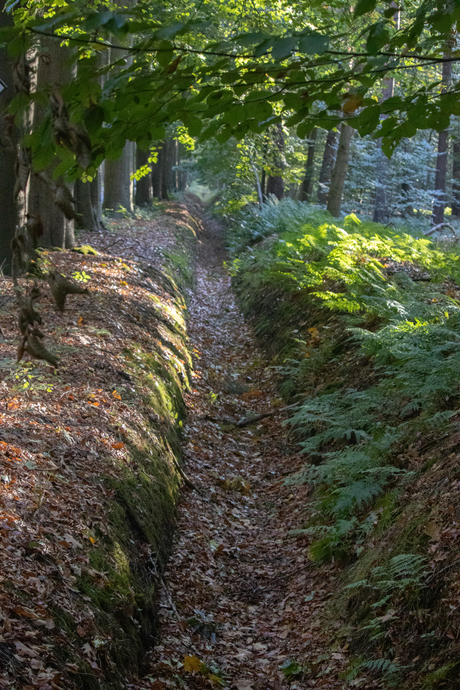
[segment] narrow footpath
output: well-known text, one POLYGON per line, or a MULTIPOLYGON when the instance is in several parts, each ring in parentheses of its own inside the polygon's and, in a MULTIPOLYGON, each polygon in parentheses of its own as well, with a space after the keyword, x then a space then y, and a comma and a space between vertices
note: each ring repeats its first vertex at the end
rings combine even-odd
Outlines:
POLYGON ((229 276, 223 265, 225 258, 219 226, 207 220, 204 237, 199 250, 196 289, 190 303, 189 331, 195 364, 193 389, 187 397, 188 416, 184 436, 184 489, 178 515, 178 526, 173 553, 164 579, 161 607, 161 640, 152 653, 147 675, 139 688, 233 688, 239 690, 275 690, 279 688, 342 688, 347 684, 338 676, 346 661, 346 650, 330 644, 338 624, 331 616, 325 630, 320 623, 320 615, 337 583, 339 574, 334 565, 319 568, 310 561, 306 539, 297 539, 290 532, 301 526, 309 488, 285 485, 285 478, 301 466, 304 460, 297 452, 281 413, 237 430, 219 420, 242 419, 283 405, 275 384, 275 374, 268 365, 236 303, 229 276), (297 663, 308 670, 300 675, 297 663))

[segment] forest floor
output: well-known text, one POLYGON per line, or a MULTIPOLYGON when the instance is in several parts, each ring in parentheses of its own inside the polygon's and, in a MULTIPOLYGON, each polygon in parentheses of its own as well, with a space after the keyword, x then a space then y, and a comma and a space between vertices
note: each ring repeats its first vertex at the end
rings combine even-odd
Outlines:
POLYGON ((339 572, 334 564, 319 567, 310 561, 305 542, 292 536, 290 531, 301 526, 309 488, 287 486, 284 479, 298 469, 303 462, 284 422, 285 415, 276 385, 276 374, 266 361, 236 303, 229 276, 223 264, 225 257, 221 228, 213 221, 208 219, 199 249, 196 284, 189 303, 189 336, 195 364, 193 388, 186 398, 188 411, 183 444, 186 478, 178 516, 178 528, 173 552, 164 580, 161 613, 161 639, 150 656, 148 672, 141 683, 129 687, 157 689, 173 687, 200 688, 222 687, 240 690, 274 690, 278 688, 343 688, 346 682, 339 677, 346 663, 346 649, 333 642, 339 623, 326 613, 328 601, 338 584, 339 572), (228 419, 241 420, 280 407, 279 413, 238 429, 222 421, 228 419))

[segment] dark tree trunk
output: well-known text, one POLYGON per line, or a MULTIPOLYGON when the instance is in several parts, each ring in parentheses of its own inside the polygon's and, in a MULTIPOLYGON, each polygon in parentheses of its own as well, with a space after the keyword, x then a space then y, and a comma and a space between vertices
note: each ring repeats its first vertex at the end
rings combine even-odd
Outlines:
MULTIPOLYGON (((388 205, 388 197, 387 195, 390 169, 390 162, 382 150, 382 140, 380 137, 376 143, 378 160, 377 165, 377 180, 375 196, 375 203, 373 217, 373 222, 388 223, 390 216, 390 211, 388 205)), ((380 101, 381 103, 394 96, 395 81, 394 77, 385 77, 382 95, 380 101)), ((399 29, 400 25, 400 10, 394 0, 389 4, 397 10, 393 16, 396 28, 399 29)), ((385 114, 381 116, 382 121, 388 117, 385 114)))
POLYGON ((80 179, 76 180, 74 188, 75 208, 78 216, 75 222, 78 228, 93 231, 100 231, 103 227, 101 214, 99 212, 98 191, 97 183, 95 184, 97 177, 91 182, 84 182, 80 179))
POLYGON ((346 122, 342 122, 339 143, 337 153, 336 161, 332 175, 328 198, 327 210, 335 217, 339 217, 340 213, 344 185, 348 166, 351 140, 353 134, 353 130, 346 122))
MULTIPOLYGON (((136 187, 135 204, 141 206, 149 205, 151 202, 152 195, 151 172, 136 181, 136 187)), ((137 148, 136 157, 136 166, 137 170, 149 164, 148 160, 150 153, 147 149, 147 152, 137 148)))
POLYGON ((171 163, 171 139, 166 139, 163 146, 162 153, 161 178, 161 198, 165 200, 169 199, 168 193, 170 189, 171 163))
POLYGON ((129 213, 133 214, 133 184, 131 177, 133 170, 133 156, 134 154, 132 142, 126 142, 120 157, 115 160, 106 160, 104 168, 104 208, 117 212, 121 211, 121 207, 129 213))
POLYGON ((180 165, 179 172, 179 191, 185 191, 188 185, 187 179, 188 177, 187 170, 183 169, 182 164, 184 157, 184 145, 180 143, 179 148, 179 167, 180 165))
POLYGON ((273 149, 270 153, 270 166, 271 170, 267 182, 266 193, 267 197, 272 194, 280 200, 283 198, 284 194, 283 170, 285 166, 284 155, 285 146, 283 129, 281 124, 277 124, 275 130, 273 140, 273 149))
POLYGON ((313 190, 314 161, 316 141, 318 134, 318 130, 316 127, 311 133, 308 142, 308 151, 305 171, 305 175, 300 188, 300 200, 310 202, 313 190))
MULTIPOLYGON (((387 191, 388 187, 390 163, 388 159, 382 150, 382 139, 380 138, 376 141, 377 153, 377 181, 375 195, 375 203, 373 217, 373 222, 386 223, 389 221, 390 213, 388 206, 387 191)), ((381 100, 383 102, 394 95, 395 78, 386 78, 381 100)), ((383 115, 381 120, 386 119, 387 115, 383 115)))
POLYGON ((402 183, 401 188, 401 194, 403 201, 404 206, 402 213, 404 217, 410 216, 409 217, 414 215, 413 211, 412 194, 412 186, 408 183, 402 183))
POLYGON ((99 231, 105 228, 104 227, 102 216, 102 188, 101 181, 102 177, 100 168, 99 170, 93 179, 90 184, 90 189, 92 208, 95 219, 96 225, 95 229, 99 231))
MULTIPOLYGON (((444 222, 444 211, 447 199, 446 191, 447 173, 447 158, 448 150, 449 130, 444 130, 438 134, 438 149, 436 166, 435 187, 436 194, 433 209, 432 221, 433 225, 438 225, 444 222)), ((452 62, 444 62, 442 68, 442 80, 445 86, 443 90, 446 90, 451 79, 452 71, 452 62)), ((451 54, 447 52, 443 54, 446 56, 451 54)))
MULTIPOLYGON (((43 234, 39 240, 41 246, 48 247, 71 248, 74 244, 74 220, 68 220, 59 207, 54 204, 50 187, 38 175, 32 175, 29 183, 28 202, 28 213, 39 219, 43 226, 43 234)), ((46 55, 47 59, 38 59, 36 78, 36 92, 46 91, 52 85, 57 89, 66 84, 72 79, 71 69, 66 65, 71 51, 67 48, 61 47, 58 40, 44 36, 41 40, 41 56, 46 55)), ((41 126, 45 110, 36 102, 34 111, 32 127, 36 129, 41 126)), ((67 186, 72 193, 73 188, 68 184, 67 186)))
POLYGON ((164 142, 157 145, 157 162, 151 164, 152 193, 153 197, 161 201, 162 181, 162 166, 163 152, 164 142))
MULTIPOLYGON (((10 101, 14 95, 11 58, 7 55, 6 48, 0 47, 0 64, 2 68, 1 76, 8 88, 0 96, 0 203, 1 214, 0 251, 0 266, 2 271, 7 274, 11 273, 12 263, 12 257, 11 242, 14 237, 19 220, 18 205, 14 197, 15 177, 14 171, 17 154, 18 132, 6 115, 6 110, 10 101)), ((0 29, 12 25, 10 15, 1 10, 0 15, 0 29)), ((4 3, 1 3, 0 7, 3 11, 4 3)))
POLYGON ((329 185, 330 184, 332 171, 335 164, 337 145, 338 130, 333 129, 328 132, 322 161, 318 184, 318 198, 319 204, 327 205, 329 185))
POLYGON ((375 203, 373 217, 373 222, 383 223, 387 223, 389 219, 390 215, 387 198, 387 191, 389 176, 389 160, 383 152, 382 149, 382 140, 380 139, 376 142, 378 159, 377 166, 377 183, 375 195, 375 203))
POLYGON ((453 142, 453 171, 452 208, 452 216, 456 217, 460 217, 460 139, 453 142))

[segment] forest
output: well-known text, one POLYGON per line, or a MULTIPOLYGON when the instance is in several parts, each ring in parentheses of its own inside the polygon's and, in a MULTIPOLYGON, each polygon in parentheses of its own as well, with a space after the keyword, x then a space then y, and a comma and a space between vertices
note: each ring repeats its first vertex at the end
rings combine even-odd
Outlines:
POLYGON ((460 430, 460 71, 460 0, 297 0, 176 0, 6 0, 0 4, 0 528, 0 687, 15 690, 160 690, 175 688, 238 690, 373 688, 405 690, 460 689, 460 430))

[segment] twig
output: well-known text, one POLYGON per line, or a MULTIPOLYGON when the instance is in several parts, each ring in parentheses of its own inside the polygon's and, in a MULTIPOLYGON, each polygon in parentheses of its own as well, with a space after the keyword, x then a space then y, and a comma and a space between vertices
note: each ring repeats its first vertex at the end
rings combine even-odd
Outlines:
POLYGON ((164 578, 161 574, 159 574, 159 578, 162 584, 166 594, 169 604, 173 611, 176 617, 177 621, 181 624, 182 622, 172 598, 170 591, 164 578))
POLYGON ((204 498, 208 498, 204 494, 201 489, 196 486, 189 478, 179 464, 175 458, 173 458, 173 463, 175 467, 183 479, 185 484, 191 489, 195 491, 204 498))
POLYGON ((204 418, 213 421, 226 424, 230 424, 237 428, 242 428, 246 426, 254 423, 263 419, 274 415, 281 412, 298 407, 301 403, 296 403, 289 405, 282 408, 277 408, 273 410, 239 420, 235 420, 230 418, 217 418, 206 415, 204 418))
POLYGON ((424 233, 425 237, 431 235, 438 230, 440 230, 447 227, 451 229, 453 233, 455 233, 455 229, 454 228, 451 224, 444 222, 442 222, 424 233))

